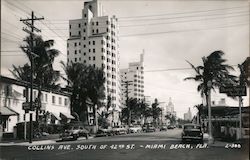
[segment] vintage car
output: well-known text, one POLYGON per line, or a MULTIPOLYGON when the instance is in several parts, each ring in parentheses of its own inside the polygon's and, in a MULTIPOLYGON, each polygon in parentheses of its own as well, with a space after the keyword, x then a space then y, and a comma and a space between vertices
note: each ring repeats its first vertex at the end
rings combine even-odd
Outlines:
POLYGON ((156 128, 152 125, 148 125, 145 131, 148 132, 155 132, 156 130, 156 128))
POLYGON ((164 125, 160 127, 160 131, 167 131, 167 126, 164 125))
POLYGON ((83 127, 84 126, 76 125, 72 125, 74 126, 70 126, 66 129, 65 130, 60 136, 61 139, 62 137, 62 140, 73 139, 71 140, 76 140, 80 137, 86 137, 86 139, 88 139, 89 133, 90 132, 83 127))
POLYGON ((142 131, 142 127, 139 125, 133 125, 135 126, 130 126, 128 130, 130 134, 131 133, 138 133, 142 131))
POLYGON ((113 135, 114 134, 116 135, 127 134, 127 132, 128 132, 126 128, 122 126, 116 126, 112 128, 113 135))
POLYGON ((196 124, 185 124, 183 128, 182 136, 182 140, 183 142, 190 141, 197 141, 201 143, 203 143, 203 133, 201 129, 201 126, 196 124))
POLYGON ((96 134, 96 137, 110 136, 114 135, 113 134, 113 133, 112 129, 108 128, 99 128, 96 134))

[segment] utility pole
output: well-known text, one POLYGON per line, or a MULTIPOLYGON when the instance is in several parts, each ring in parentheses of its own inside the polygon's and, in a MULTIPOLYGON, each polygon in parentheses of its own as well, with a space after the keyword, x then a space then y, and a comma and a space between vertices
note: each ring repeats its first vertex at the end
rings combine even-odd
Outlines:
POLYGON ((129 96, 129 88, 128 88, 130 84, 131 86, 133 81, 121 81, 123 82, 122 85, 125 85, 125 89, 126 99, 126 105, 128 109, 128 124, 130 127, 131 121, 131 112, 129 104, 128 106, 129 96))
MULTIPOLYGON (((31 13, 31 18, 24 19, 20 19, 27 27, 31 29, 31 30, 26 29, 28 28, 23 28, 24 31, 30 34, 30 50, 26 49, 28 50, 26 51, 31 53, 29 58, 30 60, 31 65, 30 82, 30 111, 34 110, 33 109, 33 68, 34 58, 36 58, 32 56, 36 55, 32 52, 34 52, 34 31, 39 32, 41 32, 41 30, 40 30, 34 26, 34 22, 37 20, 42 20, 45 18, 39 18, 35 17, 33 10, 31 13)), ((32 121, 32 113, 30 113, 30 118, 29 135, 29 143, 32 143, 32 135, 33 137, 32 130, 32 126, 33 128, 32 121)), ((38 116, 38 114, 36 111, 36 116, 38 116)))

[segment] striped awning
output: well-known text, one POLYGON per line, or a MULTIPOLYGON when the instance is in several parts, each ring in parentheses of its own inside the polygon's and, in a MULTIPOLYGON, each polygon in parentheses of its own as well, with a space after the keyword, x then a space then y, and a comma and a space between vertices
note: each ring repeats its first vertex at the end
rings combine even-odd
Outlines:
POLYGON ((61 120, 59 113, 58 114, 53 112, 49 112, 58 120, 61 120))
POLYGON ((7 107, 3 106, 1 107, 0 108, 0 114, 6 116, 19 115, 18 113, 11 109, 7 107))
POLYGON ((61 111, 61 115, 62 115, 67 118, 70 119, 75 119, 70 113, 62 112, 61 111))

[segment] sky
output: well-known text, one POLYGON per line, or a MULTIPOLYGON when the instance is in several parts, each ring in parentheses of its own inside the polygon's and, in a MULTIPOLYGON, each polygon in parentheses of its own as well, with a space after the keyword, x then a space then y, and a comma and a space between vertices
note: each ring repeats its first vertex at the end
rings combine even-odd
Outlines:
MULTIPOLYGON (((232 74, 239 75, 237 64, 241 64, 249 55, 249 1, 245 0, 239 1, 215 1, 191 0, 185 1, 177 0, 173 1, 167 0, 158 0, 154 1, 146 0, 103 0, 99 2, 103 5, 106 15, 114 15, 118 17, 119 29, 119 34, 120 68, 127 68, 129 62, 139 61, 140 55, 144 49, 145 53, 145 95, 158 100, 167 104, 171 98, 177 112, 177 116, 183 118, 183 114, 188 111, 189 106, 193 113, 197 112, 193 106, 201 103, 202 99, 196 89, 198 83, 190 81, 184 81, 184 78, 195 75, 186 61, 189 61, 196 66, 202 64, 201 58, 217 50, 222 50, 225 54, 224 58, 228 60, 228 64, 235 66, 235 70, 232 74)), ((20 18, 26 18, 30 16, 31 10, 33 10, 38 18, 44 16, 45 20, 34 23, 38 28, 42 30, 41 34, 44 39, 55 39, 55 48, 60 50, 61 54, 56 58, 54 68, 63 71, 59 61, 66 61, 66 41, 68 37, 68 20, 81 18, 81 12, 84 0, 1 0, 1 74, 9 77, 13 77, 8 70, 12 68, 12 65, 22 65, 29 61, 20 51, 19 47, 26 33, 21 29, 25 26, 20 22, 20 18)), ((217 102, 222 98, 226 98, 226 104, 230 106, 237 106, 239 101, 228 98, 223 94, 219 94, 218 91, 212 93, 212 100, 217 102)), ((248 99, 244 97, 244 105, 249 105, 248 99)))

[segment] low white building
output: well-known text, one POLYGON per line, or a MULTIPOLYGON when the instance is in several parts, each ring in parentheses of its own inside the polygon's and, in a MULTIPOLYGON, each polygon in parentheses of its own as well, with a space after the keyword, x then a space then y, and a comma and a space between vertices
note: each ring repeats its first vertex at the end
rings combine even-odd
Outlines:
MULTIPOLYGON (((26 95, 29 97, 26 93, 26 88, 29 84, 27 82, 21 81, 2 76, 0 76, 0 132, 14 132, 14 127, 18 124, 16 123, 27 122, 30 120, 30 113, 32 113, 32 120, 35 121, 36 117, 35 111, 25 112, 23 105, 26 101, 26 95)), ((75 118, 71 115, 70 104, 70 94, 62 91, 57 91, 45 89, 42 89, 41 102, 42 102, 40 111, 39 112, 39 118, 43 118, 47 114, 47 118, 46 122, 49 124, 59 124, 63 122, 66 123, 75 118)), ((37 99, 38 92, 37 88, 38 87, 34 86, 33 93, 33 100, 37 99)))

